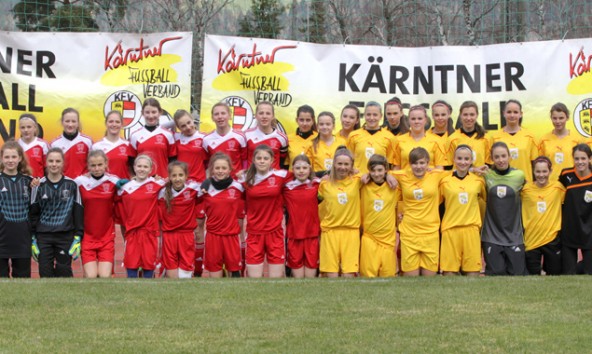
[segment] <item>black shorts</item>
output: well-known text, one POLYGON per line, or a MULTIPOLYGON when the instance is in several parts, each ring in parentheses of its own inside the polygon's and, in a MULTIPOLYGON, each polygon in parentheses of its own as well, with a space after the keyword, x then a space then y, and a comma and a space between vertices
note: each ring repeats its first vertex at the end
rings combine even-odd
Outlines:
POLYGON ((527 275, 525 256, 525 249, 523 244, 514 246, 503 246, 487 242, 482 242, 483 253, 486 265, 485 270, 485 275, 527 275))

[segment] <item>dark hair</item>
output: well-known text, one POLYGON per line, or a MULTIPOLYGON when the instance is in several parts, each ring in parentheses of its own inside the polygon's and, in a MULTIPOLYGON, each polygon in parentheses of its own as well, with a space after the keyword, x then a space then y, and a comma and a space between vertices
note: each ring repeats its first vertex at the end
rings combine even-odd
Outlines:
POLYGON ((209 175, 213 178, 213 167, 215 162, 219 160, 223 160, 227 162, 229 165, 230 170, 232 171, 232 161, 228 154, 218 151, 220 152, 217 152, 209 159, 208 168, 209 175))
MULTIPOLYGON (((505 112, 505 109, 506 111, 508 105, 512 103, 515 104, 519 106, 520 111, 522 111, 522 105, 518 100, 514 99, 509 99, 509 100, 505 102, 503 111, 505 112)), ((523 119, 522 115, 519 120, 520 127, 523 119)))
MULTIPOLYGON (((0 149, 0 156, 3 156, 6 150, 16 150, 17 154, 21 159, 17 166, 17 172, 26 175, 32 175, 32 170, 28 162, 28 159, 23 149, 20 144, 12 139, 9 139, 4 143, 0 149)), ((5 167, 0 159, 0 172, 3 172, 5 167)))
MULTIPOLYGON (((171 213, 172 208, 171 204, 173 197, 172 188, 173 190, 171 178, 169 178, 165 185, 164 190, 164 199, 166 207, 167 213, 171 213)), ((188 175, 188 167, 186 163, 178 160, 168 163, 168 172, 169 177, 175 167, 180 167, 184 172, 187 177, 188 175)))
POLYGON ((305 162, 309 165, 310 169, 310 172, 308 177, 311 181, 313 179, 315 175, 312 164, 309 158, 304 154, 299 154, 293 159, 292 163, 292 167, 294 166, 296 162, 300 161, 304 161, 305 162))
POLYGON ((342 145, 338 147, 337 148, 334 154, 332 167, 331 168, 330 175, 330 179, 333 184, 337 180, 335 179, 336 173, 335 169, 336 161, 337 157, 342 156, 346 156, 350 159, 353 169, 354 162, 354 158, 352 154, 347 148, 346 146, 342 145))
POLYGON ((88 153, 87 158, 87 164, 90 160, 90 158, 95 157, 102 157, 107 165, 108 161, 108 158, 104 151, 102 150, 92 150, 88 153))
POLYGON ((502 141, 498 141, 494 143, 493 143, 491 147, 490 154, 492 158, 494 149, 498 148, 499 147, 504 148, 507 152, 509 156, 510 154, 510 152, 508 147, 506 143, 502 141))
POLYGON ((148 98, 146 99, 145 99, 142 105, 142 111, 148 106, 155 107, 160 111, 158 112, 162 112, 162 108, 159 101, 157 99, 153 98, 148 98))
MULTIPOLYGON (((464 110, 468 108, 474 108, 476 111, 478 117, 479 113, 479 109, 477 104, 473 101, 464 101, 461 105, 459 111, 459 118, 461 122, 461 127, 462 125, 462 118, 461 120, 460 118, 462 115, 463 110, 464 110)), ((475 125, 475 130, 477 133, 477 139, 481 139, 485 137, 486 132, 482 126, 476 120, 475 125)))
POLYGON ((358 107, 349 103, 342 108, 340 116, 341 117, 346 109, 350 109, 354 110, 356 114, 356 119, 357 117, 358 121, 354 126, 353 130, 359 129, 361 127, 360 122, 360 111, 358 107))
POLYGON ((386 110, 388 106, 398 106, 401 112, 401 116, 399 124, 399 133, 404 134, 409 132, 409 125, 408 118, 403 112, 403 106, 400 100, 396 96, 385 103, 384 110, 384 117, 382 126, 390 129, 395 127, 391 127, 388 121, 386 110))
POLYGON ((587 144, 581 143, 582 144, 578 144, 572 148, 572 156, 578 151, 584 152, 590 159, 592 156, 592 150, 587 144))
POLYGON ((415 163, 421 159, 425 159, 429 162, 430 158, 429 153, 425 148, 421 147, 415 147, 410 151, 409 156, 409 161, 410 165, 415 163))
POLYGON ((382 155, 377 154, 373 154, 368 160, 367 167, 370 172, 374 167, 379 166, 383 166, 388 172, 388 162, 386 158, 382 155))
MULTIPOLYGON (((247 170, 245 178, 245 180, 248 186, 252 186, 254 184, 255 178, 257 172, 256 167, 253 161, 251 161, 251 164, 247 170)), ((263 145, 258 145, 255 149, 252 156, 253 160, 256 158, 257 154, 261 152, 265 152, 269 154, 271 156, 272 162, 274 158, 274 153, 272 149, 268 145, 262 144, 263 145)))
POLYGON ((565 113, 566 116, 569 120, 569 110, 565 104, 560 102, 557 102, 559 103, 555 103, 551 108, 550 111, 551 115, 553 112, 561 112, 565 113))
POLYGON ((303 105, 299 107, 298 107, 296 115, 297 117, 302 113, 308 113, 311 115, 313 122, 311 130, 313 131, 317 131, 318 130, 315 118, 315 114, 314 110, 311 106, 307 105, 303 105))
POLYGON ((552 169, 552 163, 550 159, 548 157, 544 156, 540 156, 534 160, 532 161, 533 175, 534 178, 534 169, 536 164, 539 163, 543 163, 547 164, 549 170, 551 171, 552 169))
MULTIPOLYGON (((65 162, 65 158, 64 153, 61 148, 55 147, 53 147, 49 149, 46 155, 46 162, 50 155, 50 154, 55 153, 59 154, 61 157, 64 164, 65 162)), ((63 167, 62 169, 62 175, 63 173, 63 167)))
MULTIPOLYGON (((318 135, 314 137, 312 141, 313 150, 316 155, 317 152, 318 146, 321 139, 320 134, 316 134, 318 135)), ((318 115, 317 120, 324 116, 327 116, 331 118, 334 126, 335 126, 335 117, 332 113, 327 111, 323 111, 318 115)))

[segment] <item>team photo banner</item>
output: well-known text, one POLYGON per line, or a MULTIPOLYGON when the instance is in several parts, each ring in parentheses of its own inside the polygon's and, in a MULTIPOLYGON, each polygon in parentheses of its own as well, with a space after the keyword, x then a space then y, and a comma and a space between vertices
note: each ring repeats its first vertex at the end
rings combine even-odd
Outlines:
POLYGON ((456 46, 409 48, 353 45, 325 45, 291 41, 207 35, 205 39, 201 114, 202 130, 212 129, 211 108, 216 102, 225 101, 232 107, 234 128, 245 129, 255 126, 254 113, 256 104, 261 101, 272 101, 281 128, 291 134, 296 128, 296 109, 303 104, 311 105, 317 114, 323 111, 330 111, 338 117, 343 106, 351 103, 361 107, 370 100, 383 103, 396 96, 408 107, 421 103, 428 107, 439 98, 445 100, 453 106, 452 117, 456 120, 460 104, 467 100, 475 101, 480 107, 480 121, 487 130, 498 130, 503 122, 501 113, 504 102, 510 99, 518 99, 523 105, 523 125, 540 136, 553 129, 548 111, 555 102, 564 102, 571 111, 568 127, 576 130, 584 137, 591 136, 590 114, 592 107, 592 74, 590 70, 592 58, 592 39, 582 39, 475 46, 456 46))
POLYGON ((61 134, 62 130, 60 123, 61 113, 66 107, 73 107, 80 112, 82 131, 96 141, 104 135, 105 129, 104 118, 106 113, 112 110, 120 111, 124 118, 124 137, 142 124, 141 106, 144 99, 152 97, 158 99, 165 111, 160 120, 169 120, 176 109, 190 109, 192 33, 123 34, 119 33, 40 33, 2 32, 0 36, 0 134, 3 141, 11 137, 19 138, 18 117, 24 112, 33 113, 37 118, 41 129, 40 136, 49 141, 61 134))

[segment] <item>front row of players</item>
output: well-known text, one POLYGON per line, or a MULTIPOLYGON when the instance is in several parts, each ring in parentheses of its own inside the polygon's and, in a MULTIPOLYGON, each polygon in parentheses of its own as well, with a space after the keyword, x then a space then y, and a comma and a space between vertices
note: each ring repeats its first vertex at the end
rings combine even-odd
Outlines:
POLYGON ((526 184, 523 172, 509 166, 509 148, 500 141, 491 148, 492 168, 479 169, 484 179, 471 171, 473 152, 466 144, 455 149, 453 173, 429 168, 429 153, 423 148, 414 148, 409 155, 410 169, 390 172, 386 158, 373 155, 368 162, 369 175, 355 176, 353 155, 344 147, 337 149, 329 178, 322 181, 314 177, 310 162, 304 154, 292 160, 293 172, 272 169, 274 152, 264 144, 256 148, 252 163, 240 184, 231 178, 232 162, 224 153, 217 153, 210 160, 209 177, 201 185, 188 180, 187 164, 175 161, 169 164, 167 182, 150 177, 153 161, 146 155, 137 156, 134 165, 135 177, 130 181, 118 179, 107 173, 107 158, 102 151, 92 151, 88 157, 88 174, 72 180, 63 175, 64 157, 60 148, 48 151, 46 177, 33 187, 23 150, 17 142, 9 141, 1 147, 0 277, 29 277, 31 273, 30 253, 38 262, 41 277, 72 276, 71 261, 81 255, 86 277, 110 277, 113 271, 116 221, 124 226, 126 243, 124 261, 128 277, 153 277, 158 264, 162 264, 168 277, 192 277, 195 257, 194 233, 198 218, 206 219, 206 248, 204 254, 204 268, 213 277, 222 277, 225 269, 229 276, 239 276, 243 265, 239 219, 247 216, 245 264, 248 277, 263 277, 266 262, 269 277, 283 277, 286 264, 295 277, 315 277, 318 270, 328 277, 393 276, 397 273, 396 224, 400 233, 400 271, 405 275, 465 274, 476 275, 482 270, 482 254, 487 275, 502 275, 547 274, 575 274, 579 249, 582 253, 584 273, 592 274, 592 239, 589 235, 592 211, 592 173, 590 167, 592 152, 584 143, 573 148, 575 166, 562 172, 559 181, 549 181, 551 163, 547 157, 539 157, 533 162, 534 182, 526 184), (287 255, 282 227, 284 204, 287 212, 287 255), (162 235, 162 257, 158 256, 160 231, 162 235), (441 220, 439 207, 443 198, 444 210, 441 220))

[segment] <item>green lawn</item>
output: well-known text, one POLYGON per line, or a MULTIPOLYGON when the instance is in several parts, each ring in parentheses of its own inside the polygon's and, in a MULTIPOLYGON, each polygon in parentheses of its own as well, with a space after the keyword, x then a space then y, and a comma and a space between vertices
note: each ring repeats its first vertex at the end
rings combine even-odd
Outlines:
POLYGON ((53 280, 0 281, 0 352, 253 352, 471 352, 590 352, 592 348, 592 277, 575 277, 457 278, 370 280, 259 280, 236 279, 176 281, 156 280, 53 280))

